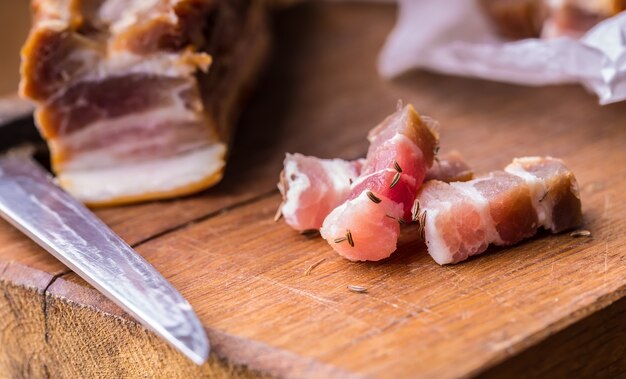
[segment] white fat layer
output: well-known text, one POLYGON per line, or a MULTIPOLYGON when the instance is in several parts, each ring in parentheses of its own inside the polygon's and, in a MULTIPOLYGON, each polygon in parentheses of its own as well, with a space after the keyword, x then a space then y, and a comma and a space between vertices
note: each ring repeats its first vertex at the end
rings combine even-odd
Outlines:
POLYGON ((286 199, 282 207, 282 211, 283 215, 289 224, 297 224, 298 220, 296 219, 297 211, 301 205, 300 200, 302 196, 311 186, 311 182, 308 176, 300 172, 296 155, 288 154, 287 155, 284 162, 284 174, 288 184, 288 190, 285 196, 286 199))
POLYGON ((491 215, 490 208, 489 199, 485 198, 474 186, 475 183, 484 180, 490 180, 490 178, 484 178, 470 181, 468 182, 454 182, 449 184, 471 199, 473 204, 478 211, 481 217, 482 223, 486 233, 486 243, 489 244, 494 243, 500 246, 503 242, 495 227, 495 223, 491 215))
POLYGON ((369 178, 373 176, 381 175, 381 173, 386 172, 394 172, 395 174, 396 170, 395 169, 387 168, 386 169, 380 170, 367 175, 363 175, 358 177, 355 181, 354 179, 352 186, 356 187, 358 185, 369 178))
POLYGON ((391 144, 392 145, 400 145, 402 140, 409 143, 417 157, 417 159, 415 160, 422 161, 423 159, 423 153, 419 147, 415 144, 415 142, 410 139, 405 135, 403 134, 397 133, 395 136, 390 139, 386 141, 383 145, 391 144))
POLYGON ((123 30, 136 23, 138 15, 144 13, 157 4, 159 0, 137 0, 130 2, 127 0, 106 0, 99 10, 99 18, 106 22, 110 23, 109 27, 112 33, 118 33, 123 30))
POLYGON ((349 206, 359 198, 355 198, 357 199, 350 200, 343 203, 337 207, 326 217, 320 230, 321 237, 328 241, 335 236, 345 233, 345 229, 341 229, 344 227, 339 225, 335 222, 331 222, 337 218, 336 215, 340 215, 345 213, 349 206))
POLYGON ((454 263, 453 256, 440 234, 440 230, 436 227, 435 222, 438 217, 440 211, 437 209, 428 208, 424 230, 425 241, 430 255, 438 264, 442 265, 452 263, 454 263))
POLYGON ((205 146, 210 145, 205 141, 201 141, 186 143, 176 143, 176 151, 168 151, 169 154, 159 154, 159 146, 171 146, 173 142, 169 136, 160 136, 149 139, 149 144, 155 151, 153 155, 143 157, 137 156, 136 151, 147 146, 147 141, 136 141, 120 143, 97 149, 92 149, 78 153, 74 153, 71 160, 62 165, 62 171, 76 171, 99 170, 111 167, 127 166, 130 158, 134 162, 140 162, 147 159, 154 160, 168 159, 168 157, 200 149, 205 146))
POLYGON ((96 81, 112 77, 133 74, 152 74, 160 76, 173 77, 187 77, 193 74, 197 69, 195 65, 181 63, 181 55, 178 53, 162 53, 155 55, 147 56, 134 54, 127 51, 119 51, 111 54, 107 58, 103 60, 95 67, 91 67, 90 70, 81 80, 91 80, 96 81))
POLYGON ((67 29, 67 22, 62 21, 57 19, 46 19, 38 22, 37 27, 38 28, 46 29, 52 31, 59 32, 64 30, 67 29))
POLYGON ((523 167, 523 162, 531 163, 537 160, 536 158, 521 158, 515 160, 505 168, 505 171, 513 175, 515 175, 523 179, 528 186, 530 191, 532 204, 537 214, 539 225, 540 225, 547 229, 551 229, 553 227, 552 218, 552 213, 553 205, 550 201, 547 195, 548 189, 543 180, 526 171, 523 167))
POLYGON ((40 13, 45 15, 50 19, 45 19, 39 22, 39 25, 50 22, 58 23, 63 25, 63 29, 65 29, 70 20, 72 11, 70 2, 66 1, 62 3, 58 1, 37 1, 37 7, 40 13))
POLYGON ((338 194, 350 192, 350 181, 347 179, 354 179, 359 175, 354 168, 349 162, 339 159, 325 160, 320 160, 321 165, 330 178, 332 183, 332 187, 336 190, 338 194))
POLYGON ((223 169, 226 146, 222 144, 215 144, 207 148, 168 158, 129 165, 99 169, 66 171, 57 178, 64 188, 79 200, 88 203, 95 203, 127 197, 138 196, 151 193, 172 191, 198 183, 218 173, 223 169))

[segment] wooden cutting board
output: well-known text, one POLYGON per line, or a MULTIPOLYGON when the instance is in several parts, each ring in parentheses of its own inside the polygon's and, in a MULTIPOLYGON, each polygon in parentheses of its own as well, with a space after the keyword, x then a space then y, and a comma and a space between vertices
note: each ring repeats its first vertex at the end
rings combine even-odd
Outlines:
POLYGON ((207 330, 213 348, 209 362, 198 368, 137 323, 44 251, 4 222, 0 222, 0 377, 147 377, 180 378, 266 375, 284 377, 493 377, 512 376, 625 375, 626 369, 626 103, 599 108, 596 99, 577 86, 531 88, 415 72, 390 82, 378 78, 375 69, 376 56, 394 22, 395 8, 386 5, 306 4, 275 15, 276 46, 273 61, 242 118, 225 180, 219 186, 194 197, 97 211, 98 215, 171 281, 192 304, 207 330), (567 233, 554 236, 544 233, 515 247, 490 249, 488 253, 460 265, 440 267, 428 256, 414 229, 407 229, 393 258, 377 263, 351 263, 334 254, 321 238, 300 235, 272 218, 280 200, 275 185, 285 151, 351 159, 365 154, 367 131, 393 110, 398 99, 413 103, 417 109, 441 121, 442 150, 459 149, 478 173, 501 168, 518 155, 551 155, 563 158, 576 174, 581 187, 585 224, 592 237, 574 238, 567 233), (367 294, 349 292, 347 284, 368 287, 367 294), (324 257, 324 261, 305 276, 307 268, 324 257))

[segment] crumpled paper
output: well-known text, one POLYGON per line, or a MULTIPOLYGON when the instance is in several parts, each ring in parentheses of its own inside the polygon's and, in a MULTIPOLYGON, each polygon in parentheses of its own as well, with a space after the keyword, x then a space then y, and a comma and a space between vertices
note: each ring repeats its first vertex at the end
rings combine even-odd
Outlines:
POLYGON ((565 37, 551 40, 529 39, 512 42, 504 41, 493 32, 477 1, 473 0, 399 0, 399 18, 397 24, 387 40, 379 59, 379 71, 382 76, 390 78, 414 68, 424 68, 438 72, 534 86, 569 83, 579 83, 597 94, 602 105, 626 100, 626 11, 600 23, 578 40, 565 37))

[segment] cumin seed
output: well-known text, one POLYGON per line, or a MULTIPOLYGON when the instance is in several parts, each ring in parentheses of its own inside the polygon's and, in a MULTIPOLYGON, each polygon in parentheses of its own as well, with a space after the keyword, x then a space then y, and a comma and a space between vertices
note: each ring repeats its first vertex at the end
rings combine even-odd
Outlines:
POLYGON ((352 234, 350 231, 351 230, 347 230, 346 236, 347 240, 351 247, 354 247, 355 245, 352 234))
POLYGON ((419 200, 415 200, 411 211, 412 217, 412 221, 418 221, 419 216, 420 206, 419 200))
POLYGON ((377 204, 381 202, 381 199, 375 196, 371 191, 367 191, 367 195, 371 201, 377 204))
POLYGON ((403 170, 402 169, 398 163, 394 159, 394 168, 395 168, 397 172, 402 173, 403 170))
POLYGON ((391 183, 389 187, 390 189, 392 188, 399 182, 401 174, 400 172, 396 172, 391 183))
POLYGON ((591 232, 588 230, 578 230, 570 233, 570 236, 575 238, 582 237, 589 237, 591 236, 591 232))
POLYGON ((347 287, 351 292, 362 293, 367 293, 368 289, 366 287, 355 285, 347 285, 347 287))
POLYGON ((335 239, 334 238, 334 243, 339 244, 337 243, 341 243, 347 240, 347 238, 345 237, 340 237, 335 239))

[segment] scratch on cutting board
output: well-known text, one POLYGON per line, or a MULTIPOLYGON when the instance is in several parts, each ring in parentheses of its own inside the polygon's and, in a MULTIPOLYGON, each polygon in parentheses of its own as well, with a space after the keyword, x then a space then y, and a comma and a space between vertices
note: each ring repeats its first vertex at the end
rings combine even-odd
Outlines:
MULTIPOLYGON (((439 317, 443 316, 440 313, 432 311, 430 308, 417 305, 406 301, 396 296, 393 297, 394 302, 388 300, 374 295, 370 293, 369 298, 371 299, 390 306, 395 309, 398 309, 404 312, 410 317, 415 317, 415 321, 445 337, 450 337, 450 335, 443 329, 437 326, 436 323, 430 322, 419 317, 423 313, 439 317)), ((389 325, 382 328, 383 332, 394 326, 400 324, 397 320, 389 325)))
POLYGON ((355 345, 357 345, 367 340, 377 336, 387 331, 397 325, 399 325, 414 316, 412 314, 408 314, 396 319, 395 319, 383 327, 376 330, 372 330, 365 333, 353 339, 347 343, 336 348, 336 350, 345 350, 355 345))
POLYGON ((402 310, 408 312, 412 311, 403 307, 402 307, 395 303, 393 303, 385 299, 375 296, 370 295, 370 299, 377 301, 390 306, 393 308, 402 310))
POLYGON ((337 303, 331 300, 324 298, 303 290, 295 288, 276 280, 266 277, 262 275, 254 275, 254 278, 267 282, 289 291, 312 299, 320 303, 327 305, 337 305, 337 303))
POLYGON ((469 285, 486 294, 497 304, 506 308, 509 308, 521 315, 529 318, 533 318, 529 313, 522 308, 512 305, 501 299, 496 295, 487 290, 481 286, 474 284, 470 281, 466 280, 462 275, 458 273, 450 267, 443 266, 448 270, 454 274, 461 281, 469 283, 469 285))
POLYGON ((415 310, 420 313, 425 313, 441 317, 442 315, 438 312, 432 311, 430 308, 411 303, 406 301, 402 299, 397 296, 394 296, 393 299, 399 303, 406 305, 409 308, 402 308, 405 310, 415 310))
POLYGON ((313 300, 316 302, 324 305, 333 311, 339 313, 343 315, 347 318, 364 325, 370 329, 379 330, 381 329, 361 319, 343 311, 337 306, 337 302, 324 298, 303 290, 295 288, 276 280, 266 277, 262 275, 253 275, 254 278, 269 283, 278 287, 289 291, 298 295, 304 296, 313 300))
MULTIPOLYGON (((220 254, 212 252, 212 249, 204 248, 197 246, 198 240, 194 238, 188 236, 183 233, 179 235, 178 234, 176 243, 180 246, 182 246, 191 251, 205 255, 220 255, 220 254)), ((220 235, 214 235, 217 237, 220 235)), ((178 249, 182 251, 184 249, 178 249)))

